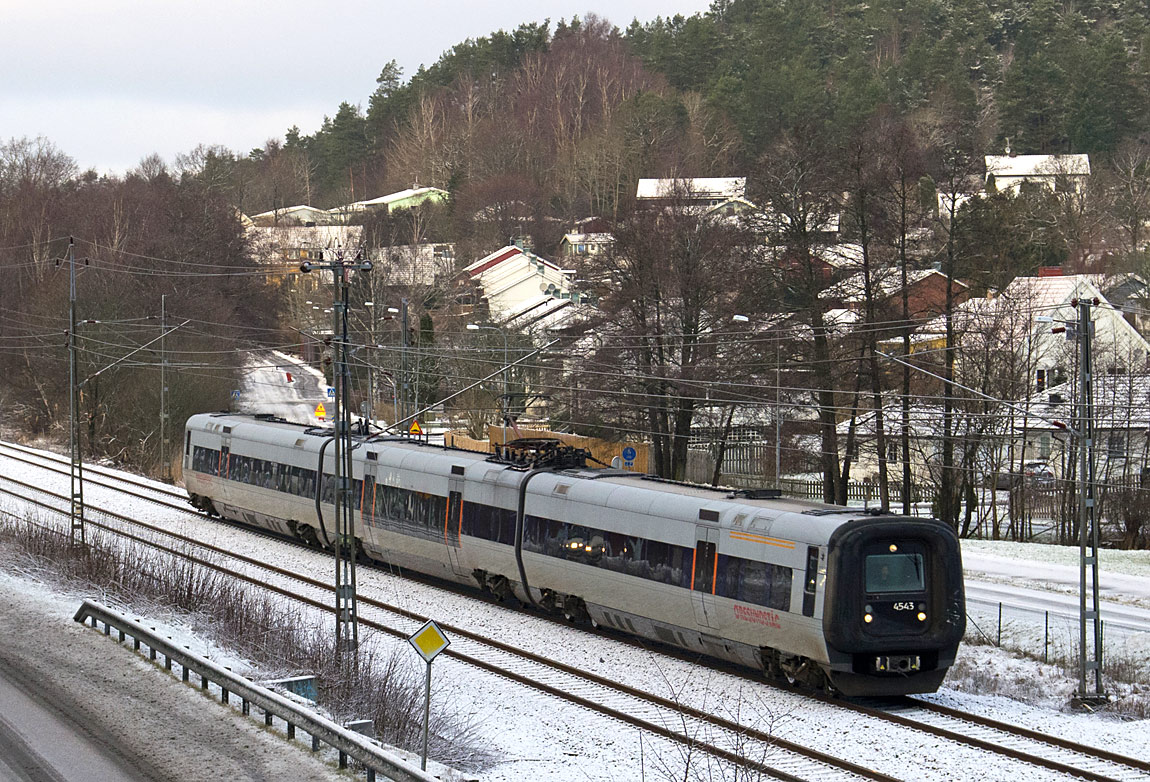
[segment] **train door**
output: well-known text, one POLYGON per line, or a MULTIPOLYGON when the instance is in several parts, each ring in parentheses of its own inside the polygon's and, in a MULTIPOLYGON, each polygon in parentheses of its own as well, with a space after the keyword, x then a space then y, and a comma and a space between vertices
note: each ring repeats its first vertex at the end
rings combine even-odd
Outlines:
POLYGON ((217 475, 225 479, 229 477, 230 463, 230 449, 229 445, 225 444, 221 446, 219 456, 217 468, 217 475))
POLYGON ((720 531, 712 527, 697 526, 697 542, 692 565, 692 599, 695 617, 698 624, 706 627, 717 628, 718 624, 715 603, 715 586, 717 566, 717 547, 720 531))
POLYGON ((446 510, 444 516, 444 524, 443 537, 447 550, 447 556, 453 572, 457 575, 467 576, 467 571, 460 559, 461 549, 461 530, 463 507, 463 495, 464 481, 462 475, 456 472, 457 468, 462 473, 462 468, 453 467, 450 479, 446 510))
POLYGON ((364 477, 361 489, 360 506, 362 533, 364 540, 374 543, 377 489, 376 488, 376 474, 377 468, 375 464, 364 462, 364 477))

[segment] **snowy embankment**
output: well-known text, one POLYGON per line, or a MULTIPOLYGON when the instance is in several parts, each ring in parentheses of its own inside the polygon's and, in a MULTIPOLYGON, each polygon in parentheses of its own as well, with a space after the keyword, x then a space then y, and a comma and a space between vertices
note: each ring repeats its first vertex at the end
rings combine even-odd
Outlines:
MULTIPOLYGON (((1035 780, 1052 778, 1050 774, 895 728, 860 725, 858 717, 709 668, 639 649, 609 637, 553 623, 432 586, 415 583, 380 569, 359 570, 359 592, 436 619, 497 637, 514 644, 687 703, 750 720, 779 734, 906 779, 941 781, 963 778, 975 767, 985 779, 1035 780)), ((659 764, 681 768, 680 748, 600 717, 452 660, 442 660, 434 668, 436 707, 456 714, 484 738, 501 761, 484 772, 483 779, 501 782, 526 779, 571 780, 660 779, 659 764)), ((1029 705, 1001 696, 986 696, 945 687, 935 698, 953 706, 1144 758, 1147 724, 1063 712, 1071 684, 1058 668, 1022 661, 997 649, 967 646, 960 653, 963 663, 956 678, 965 687, 979 687, 982 681, 995 692, 1003 680, 1016 680, 1020 691, 1029 690, 1029 705)), ((170 529, 258 558, 265 558, 320 579, 330 578, 331 560, 324 554, 260 537, 243 530, 115 495, 94 485, 85 491, 89 504, 147 518, 170 529)), ((66 475, 50 480, 39 470, 3 459, 0 468, 8 476, 33 479, 58 491, 66 487, 66 475)), ((115 671, 134 664, 129 653, 110 644, 99 664, 115 671)), ((68 623, 79 596, 61 597, 53 622, 68 623)), ((183 685, 155 671, 159 686, 179 691, 183 685)), ((417 667, 422 664, 410 650, 401 649, 408 664, 417 667)), ((403 646, 402 641, 376 637, 375 644, 403 646)), ((1025 568, 1032 571, 1045 566, 1038 557, 1025 568)))
MULTIPOLYGON (((206 696, 104 635, 71 620, 84 596, 59 592, 27 575, 0 573, 0 682, 0 715, 40 761, 50 764, 62 780, 76 781, 142 779, 170 782, 202 782, 207 779, 236 780, 338 780, 347 778, 297 743, 292 749, 281 738, 206 696)), ((240 670, 242 664, 192 634, 180 634, 178 628, 170 631, 181 644, 240 670)), ((36 779, 50 778, 42 772, 36 779)))

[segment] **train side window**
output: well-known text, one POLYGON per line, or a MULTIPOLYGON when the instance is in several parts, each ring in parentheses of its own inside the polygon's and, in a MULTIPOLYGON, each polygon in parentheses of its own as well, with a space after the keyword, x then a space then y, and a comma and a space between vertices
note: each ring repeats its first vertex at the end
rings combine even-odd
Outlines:
MULTIPOLYGON (((439 519, 447 518, 449 503, 448 498, 440 495, 430 495, 429 500, 431 508, 431 517, 433 520, 433 525, 437 526, 439 519)), ((458 520, 453 516, 452 520, 457 530, 458 520)))
POLYGON ((804 616, 812 617, 814 613, 817 584, 817 578, 819 555, 819 549, 814 546, 808 546, 802 611, 804 616))
POLYGON ((538 553, 543 553, 548 520, 543 518, 531 515, 525 515, 522 550, 538 553))
POLYGON ((499 534, 498 542, 508 545, 514 545, 516 528, 518 517, 517 511, 506 509, 498 509, 498 512, 502 517, 499 527, 500 536, 499 534))
POLYGON ((790 611, 790 600, 793 576, 793 568, 775 565, 772 569, 772 578, 771 595, 769 607, 779 610, 790 611))

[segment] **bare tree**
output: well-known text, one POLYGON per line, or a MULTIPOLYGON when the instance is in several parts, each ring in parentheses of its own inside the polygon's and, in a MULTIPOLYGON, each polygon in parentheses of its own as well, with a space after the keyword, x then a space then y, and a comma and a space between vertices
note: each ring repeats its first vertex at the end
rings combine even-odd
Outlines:
POLYGON ((826 249, 832 240, 829 235, 839 212, 834 184, 825 150, 818 146, 818 136, 797 131, 778 141, 759 162, 749 180, 750 197, 762 210, 751 217, 751 223, 766 248, 760 273, 775 291, 775 307, 793 312, 810 328, 812 345, 811 388, 818 409, 825 502, 834 502, 845 495, 846 489, 838 461, 836 382, 832 366, 832 332, 825 318, 828 305, 819 295, 833 280, 833 270, 827 261, 826 249))
POLYGON ((590 261, 585 272, 602 290, 598 317, 587 325, 601 331, 602 344, 596 349, 585 369, 599 374, 611 367, 614 387, 638 394, 641 403, 634 409, 620 403, 613 412, 632 428, 648 432, 652 439, 653 463, 658 475, 682 480, 685 474, 692 423, 717 373, 716 357, 720 354, 711 335, 724 327, 738 310, 737 288, 733 290, 730 281, 745 278, 742 232, 730 222, 689 207, 690 191, 684 187, 666 202, 630 214, 614 226, 614 247, 590 261))

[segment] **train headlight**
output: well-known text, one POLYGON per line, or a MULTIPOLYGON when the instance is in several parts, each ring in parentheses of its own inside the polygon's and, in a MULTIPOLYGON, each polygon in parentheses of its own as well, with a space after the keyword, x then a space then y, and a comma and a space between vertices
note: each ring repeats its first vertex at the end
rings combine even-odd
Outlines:
POLYGON ((926 621, 928 615, 924 612, 920 611, 917 615, 918 621, 922 622, 926 621))
POLYGON ((868 623, 872 623, 874 618, 873 615, 869 613, 864 615, 864 622, 870 624, 868 623))

